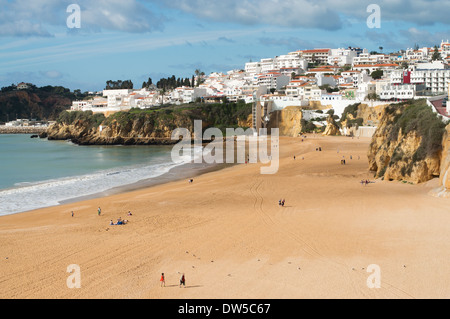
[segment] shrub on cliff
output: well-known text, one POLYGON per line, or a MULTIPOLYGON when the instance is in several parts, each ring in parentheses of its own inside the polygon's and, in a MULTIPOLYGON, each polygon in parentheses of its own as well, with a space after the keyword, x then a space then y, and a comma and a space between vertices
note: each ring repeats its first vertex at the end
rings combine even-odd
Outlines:
POLYGON ((413 158, 413 163, 424 159, 428 156, 433 156, 442 149, 442 140, 446 125, 431 109, 427 104, 425 100, 418 100, 407 106, 404 111, 397 115, 392 123, 393 127, 389 136, 389 142, 396 141, 400 132, 404 135, 406 135, 414 130, 421 139, 421 144, 413 158))
POLYGON ((87 112, 79 111, 64 111, 59 114, 56 122, 59 124, 68 125, 72 125, 80 121, 84 124, 90 127, 97 127, 102 124, 105 119, 104 115, 100 113, 95 115, 92 111, 85 111, 87 112))

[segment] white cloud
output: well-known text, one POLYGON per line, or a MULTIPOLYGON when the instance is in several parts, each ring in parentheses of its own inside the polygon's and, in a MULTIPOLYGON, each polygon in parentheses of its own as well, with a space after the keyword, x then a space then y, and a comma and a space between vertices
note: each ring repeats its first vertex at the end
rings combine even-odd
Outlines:
POLYGON ((52 36, 52 31, 56 26, 60 30, 72 31, 67 26, 67 18, 71 15, 67 11, 68 6, 76 2, 81 7, 81 28, 77 32, 86 32, 110 30, 136 33, 149 32, 162 29, 165 18, 154 13, 137 0, 99 0, 95 1, 85 0, 35 0, 31 1, 27 0, 0 0, 0 36, 35 36, 39 37, 48 36, 52 36))
POLYGON ((199 0, 162 0, 166 5, 194 15, 198 17, 215 21, 239 23, 247 25, 256 25, 260 24, 284 26, 297 27, 310 27, 330 30, 341 27, 341 21, 337 13, 331 10, 326 6, 320 5, 317 1, 305 0, 229 0, 225 1, 199 0))
POLYGON ((407 22, 419 25, 431 25, 437 23, 450 24, 448 17, 450 13, 450 1, 438 0, 325 0, 318 1, 314 0, 228 0, 224 1, 204 0, 146 0, 152 2, 163 3, 167 6, 177 9, 195 16, 213 21, 230 22, 247 25, 264 24, 282 26, 312 28, 331 30, 339 29, 343 26, 344 20, 356 22, 365 22, 371 13, 367 11, 368 6, 375 3, 379 5, 381 10, 381 19, 386 22, 399 21, 407 22))

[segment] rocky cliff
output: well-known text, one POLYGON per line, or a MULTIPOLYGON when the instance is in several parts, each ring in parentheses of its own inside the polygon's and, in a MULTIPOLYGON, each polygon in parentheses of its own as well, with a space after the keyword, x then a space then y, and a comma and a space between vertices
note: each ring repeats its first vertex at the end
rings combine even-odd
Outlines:
POLYGON ((333 117, 334 116, 329 115, 327 118, 327 125, 324 132, 323 133, 324 136, 331 136, 340 135, 340 129, 333 117))
POLYGON ((302 108, 297 106, 289 106, 282 110, 273 112, 271 113, 268 128, 279 128, 279 132, 280 136, 298 137, 302 131, 302 127, 301 123, 303 117, 302 108))
POLYGON ((450 123, 446 128, 446 132, 444 133, 443 144, 443 149, 441 159, 440 180, 440 184, 443 189, 444 193, 440 194, 450 198, 450 123))
POLYGON ((422 183, 441 175, 442 140, 445 129, 445 125, 432 111, 423 100, 391 106, 384 109, 377 129, 372 139, 368 154, 370 171, 376 172, 376 176, 389 180, 400 180, 415 183, 422 183))
POLYGON ((220 128, 229 127, 236 127, 239 121, 243 121, 248 118, 251 110, 248 105, 229 104, 225 105, 193 106, 166 108, 155 110, 136 110, 129 112, 121 112, 110 115, 106 118, 101 114, 92 114, 92 112, 65 112, 61 113, 56 124, 50 127, 41 137, 46 137, 50 140, 69 140, 80 145, 156 145, 173 144, 179 142, 171 140, 172 134, 177 128, 187 129, 194 138, 194 120, 202 120, 203 130, 209 127, 216 127, 220 128))

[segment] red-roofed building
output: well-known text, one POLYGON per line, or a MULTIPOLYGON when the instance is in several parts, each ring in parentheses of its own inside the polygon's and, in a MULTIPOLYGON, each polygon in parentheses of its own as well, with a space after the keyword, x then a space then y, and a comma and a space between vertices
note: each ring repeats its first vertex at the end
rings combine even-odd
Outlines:
POLYGON ((301 56, 310 63, 312 63, 327 64, 329 55, 330 55, 331 49, 315 49, 311 50, 305 50, 299 51, 297 52, 301 52, 301 56))

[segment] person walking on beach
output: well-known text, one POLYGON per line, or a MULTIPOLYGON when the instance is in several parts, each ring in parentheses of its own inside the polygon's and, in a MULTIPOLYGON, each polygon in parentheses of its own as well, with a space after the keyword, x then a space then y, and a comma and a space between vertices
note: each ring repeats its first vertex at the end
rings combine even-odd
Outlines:
POLYGON ((71 215, 73 218, 74 216, 74 212, 72 210, 71 215))
POLYGON ((98 216, 102 215, 101 214, 101 209, 102 208, 98 207, 98 216))
POLYGON ((183 273, 180 279, 180 289, 182 285, 185 287, 185 274, 183 273))
POLYGON ((163 287, 163 284, 165 288, 165 276, 163 272, 161 275, 160 281, 161 283, 161 287, 163 287))
POLYGON ((285 199, 283 199, 281 203, 281 206, 284 207, 285 203, 285 199))

